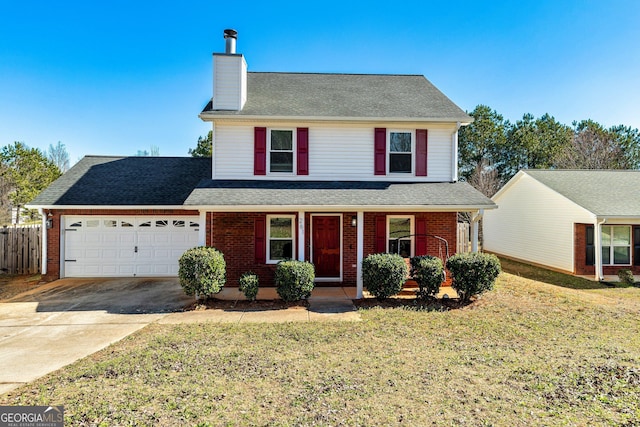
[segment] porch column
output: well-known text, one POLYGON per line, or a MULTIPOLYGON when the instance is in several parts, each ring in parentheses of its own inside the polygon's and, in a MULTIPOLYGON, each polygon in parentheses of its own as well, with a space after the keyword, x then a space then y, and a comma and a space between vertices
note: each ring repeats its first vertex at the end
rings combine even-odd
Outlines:
POLYGON ((471 228, 472 239, 471 240, 471 252, 478 252, 479 232, 479 222, 483 216, 484 210, 480 209, 475 215, 472 215, 471 228))
POLYGON ((357 255, 357 289, 356 298, 360 300, 363 296, 363 288, 362 267, 363 255, 364 251, 363 246, 364 242, 364 213, 361 211, 357 211, 357 226, 356 230, 357 236, 357 249, 356 247, 357 255))
POLYGON ((603 279, 602 253, 602 245, 601 232, 602 224, 604 224, 605 220, 601 221, 597 219, 595 224, 594 231, 594 249, 595 255, 595 281, 599 281, 603 279))
POLYGON ((297 260, 301 261, 305 261, 305 211, 298 211, 298 242, 297 247, 298 251, 297 256, 297 260))

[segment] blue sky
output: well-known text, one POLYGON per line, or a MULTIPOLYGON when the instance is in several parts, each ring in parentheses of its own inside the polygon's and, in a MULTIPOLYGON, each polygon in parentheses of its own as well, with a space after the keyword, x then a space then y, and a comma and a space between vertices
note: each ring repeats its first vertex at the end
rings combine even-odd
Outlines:
POLYGON ((529 112, 538 117, 547 112, 563 123, 590 118, 607 126, 623 124, 640 129, 640 0, 514 1, 378 1, 354 2, 326 0, 321 2, 235 1, 63 1, 0 0, 0 147, 18 141, 43 149, 60 141, 65 144, 73 163, 86 154, 132 155, 155 144, 163 156, 183 156, 210 127, 196 117, 212 95, 212 52, 224 52, 223 29, 238 29, 237 51, 244 54, 250 71, 423 74, 463 109, 470 111, 478 104, 487 104, 513 122, 529 112))

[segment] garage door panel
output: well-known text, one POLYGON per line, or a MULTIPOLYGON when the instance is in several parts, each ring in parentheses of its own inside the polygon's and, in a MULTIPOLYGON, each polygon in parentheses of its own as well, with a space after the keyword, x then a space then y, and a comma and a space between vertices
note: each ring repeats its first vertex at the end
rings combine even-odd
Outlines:
POLYGON ((119 276, 123 277, 142 276, 176 276, 178 272, 178 258, 188 249, 198 245, 198 232, 196 227, 186 227, 186 225, 197 222, 197 218, 180 216, 152 217, 120 217, 70 216, 65 219, 66 230, 64 241, 65 258, 77 262, 65 262, 65 277, 119 276))

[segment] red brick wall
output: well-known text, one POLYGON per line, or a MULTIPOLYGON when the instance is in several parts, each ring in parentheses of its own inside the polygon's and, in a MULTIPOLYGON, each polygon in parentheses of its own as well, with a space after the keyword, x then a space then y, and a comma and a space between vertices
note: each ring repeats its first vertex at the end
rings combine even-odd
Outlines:
POLYGON ((595 266, 586 266, 586 230, 587 224, 574 224, 574 274, 579 275, 595 275, 595 266))
MULTIPOLYGON (((251 270, 259 275, 261 286, 273 286, 274 264, 256 264, 254 254, 254 223, 256 218, 266 217, 265 213, 222 213, 212 212, 207 214, 207 244, 216 248, 224 254, 227 265, 227 286, 238 286, 238 279, 243 273, 251 270)), ((343 242, 343 283, 322 282, 318 286, 330 286, 334 285, 355 286, 357 278, 357 228, 350 225, 355 212, 344 212, 342 218, 343 242)), ((449 255, 453 255, 456 247, 457 214, 453 212, 441 213, 392 213, 396 215, 413 215, 417 218, 425 217, 427 224, 427 233, 439 236, 449 241, 449 255)), ((374 253, 375 243, 375 216, 389 213, 364 213, 364 256, 374 253)), ((445 247, 436 239, 429 237, 427 241, 428 255, 446 257, 445 247)), ((310 261, 310 232, 311 214, 307 213, 305 217, 305 259, 310 261)), ((280 214, 297 215, 297 212, 279 212, 280 214)))
POLYGON ((119 210, 97 209, 69 209, 65 210, 50 210, 45 213, 52 213, 53 227, 47 230, 47 273, 41 278, 46 281, 52 281, 60 278, 60 238, 61 234, 60 225, 60 217, 63 215, 86 215, 115 216, 120 215, 124 216, 169 215, 200 215, 197 211, 174 210, 162 209, 164 210, 142 209, 119 210))
MULTIPOLYGON (((263 213, 227 213, 209 212, 206 218, 206 244, 216 248, 224 254, 227 265, 227 286, 238 287, 238 279, 245 272, 250 270, 258 274, 262 286, 273 286, 274 264, 256 264, 254 256, 254 222, 256 218, 267 216, 263 213)), ((89 210, 75 209, 50 211, 53 215, 53 228, 48 230, 47 261, 47 273, 44 280, 53 280, 59 278, 60 270, 60 215, 134 215, 138 216, 149 215, 198 215, 197 211, 169 210, 121 210, 93 209, 89 210)), ((342 216, 343 244, 342 286, 355 286, 357 278, 357 243, 356 228, 350 224, 355 212, 344 212, 342 216)), ((412 215, 416 218, 425 218, 427 223, 427 233, 439 236, 449 241, 449 255, 453 255, 456 247, 457 214, 453 212, 433 213, 394 213, 393 215, 412 215)), ((364 213, 364 256, 374 253, 375 243, 375 216, 391 214, 391 213, 364 213)), ((445 257, 445 248, 436 239, 429 237, 427 241, 428 255, 445 257)), ((305 259, 310 260, 310 226, 311 214, 307 213, 305 217, 305 259)), ((282 214, 297 215, 297 212, 278 212, 282 214)), ((321 283, 330 286, 339 283, 321 283)), ((295 246, 294 254, 298 253, 295 246)))
MULTIPOLYGON (((574 224, 574 274, 579 275, 595 275, 595 266, 586 266, 586 228, 588 224, 574 224)), ((636 275, 640 275, 640 266, 630 266, 603 266, 603 275, 617 275, 618 271, 624 269, 629 269, 636 275)), ((633 263, 633 246, 635 242, 631 241, 632 261, 633 263)), ((632 233, 632 240, 633 238, 633 231, 632 233)), ((596 250, 600 250, 597 247, 596 250)))

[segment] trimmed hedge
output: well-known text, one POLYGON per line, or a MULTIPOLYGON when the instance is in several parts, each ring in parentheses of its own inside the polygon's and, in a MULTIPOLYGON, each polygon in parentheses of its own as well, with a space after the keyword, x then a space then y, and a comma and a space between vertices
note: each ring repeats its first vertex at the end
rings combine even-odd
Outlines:
POLYGON ((315 271, 313 264, 304 261, 290 260, 278 262, 275 274, 275 281, 277 293, 283 301, 295 301, 309 298, 314 287, 315 271))
POLYGON ((433 297, 438 294, 441 285, 445 278, 444 268, 442 260, 436 257, 426 255, 422 256, 415 256, 410 259, 411 269, 411 277, 415 280, 419 287, 419 291, 417 291, 417 296, 420 298, 433 297))
POLYGON ((457 254, 448 259, 446 265, 452 276, 452 287, 458 294, 462 302, 468 302, 472 296, 476 296, 492 289, 498 276, 501 271, 501 266, 498 258, 494 254, 476 253, 466 253, 462 254, 457 254))
POLYGON ((226 264, 223 254, 214 248, 205 246, 201 246, 185 251, 179 260, 179 279, 182 287, 187 295, 196 295, 196 298, 208 298, 221 291, 226 282, 226 264))
POLYGON ((621 283, 625 285, 634 285, 635 281, 635 279, 632 271, 628 269, 620 269, 617 274, 621 283))
POLYGON ((259 279, 256 273, 250 272, 245 272, 239 279, 239 289, 245 296, 247 300, 253 301, 255 300, 259 290, 259 279))
POLYGON ((399 254, 380 253, 368 255, 362 262, 362 268, 363 284, 371 294, 380 299, 389 297, 398 294, 401 290, 407 278, 408 272, 408 268, 403 258, 399 254))

